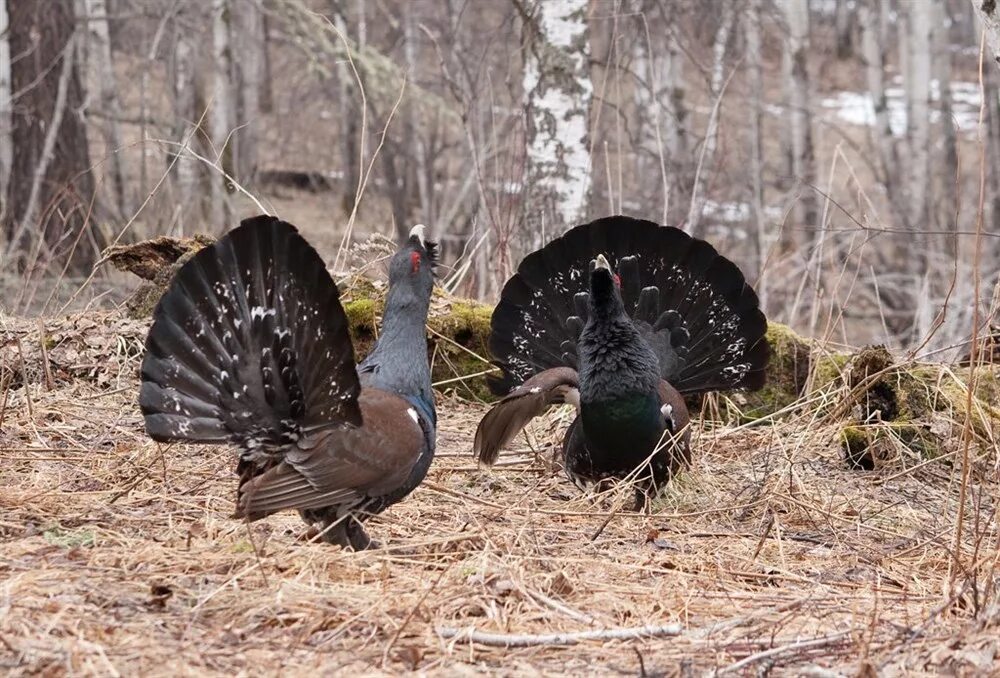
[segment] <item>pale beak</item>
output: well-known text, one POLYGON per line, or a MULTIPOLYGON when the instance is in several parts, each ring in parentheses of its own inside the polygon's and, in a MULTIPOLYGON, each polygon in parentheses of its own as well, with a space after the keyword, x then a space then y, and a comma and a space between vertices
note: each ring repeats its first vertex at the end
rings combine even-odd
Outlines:
POLYGON ((603 254, 599 254, 595 261, 595 269, 601 269, 610 270, 611 268, 609 262, 603 254))
POLYGON ((409 233, 409 238, 417 237, 421 246, 422 247, 426 248, 425 240, 425 236, 426 226, 423 224, 417 224, 412 227, 409 233))

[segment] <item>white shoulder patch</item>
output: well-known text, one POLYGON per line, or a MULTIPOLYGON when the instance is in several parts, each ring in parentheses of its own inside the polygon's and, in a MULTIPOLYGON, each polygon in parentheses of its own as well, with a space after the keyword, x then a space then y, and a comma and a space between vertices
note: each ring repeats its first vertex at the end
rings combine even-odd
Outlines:
POLYGON ((419 424, 419 418, 418 414, 415 409, 411 407, 407 409, 407 413, 414 421, 414 422, 419 424))

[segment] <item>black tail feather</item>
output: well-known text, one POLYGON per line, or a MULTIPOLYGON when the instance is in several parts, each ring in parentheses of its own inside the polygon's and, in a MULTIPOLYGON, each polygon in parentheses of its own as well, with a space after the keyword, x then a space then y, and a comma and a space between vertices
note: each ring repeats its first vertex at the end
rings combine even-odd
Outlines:
POLYGON ((148 432, 154 439, 208 442, 234 441, 248 448, 278 446, 293 441, 304 432, 330 426, 362 423, 356 397, 360 390, 346 321, 337 289, 317 252, 290 225, 273 217, 263 216, 247 220, 213 245, 202 250, 180 269, 156 308, 143 362, 140 401, 148 432))
POLYGON ((618 272, 626 311, 632 316, 660 358, 661 376, 684 394, 741 387, 754 389, 763 385, 770 351, 765 338, 766 322, 756 295, 736 265, 718 254, 712 246, 675 228, 659 226, 652 222, 617 215, 577 227, 523 259, 517 274, 507 282, 493 316, 489 350, 504 374, 489 381, 494 393, 503 394, 541 370, 564 365, 577 369, 575 343, 586 317, 588 275, 591 260, 603 253, 618 272))

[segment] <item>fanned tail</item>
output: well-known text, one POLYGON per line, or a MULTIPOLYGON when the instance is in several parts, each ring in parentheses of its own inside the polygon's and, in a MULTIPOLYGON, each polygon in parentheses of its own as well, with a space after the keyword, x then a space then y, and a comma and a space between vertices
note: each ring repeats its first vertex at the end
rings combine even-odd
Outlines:
POLYGON ((599 254, 604 254, 619 275, 624 306, 660 358, 660 376, 683 394, 738 388, 756 389, 764 385, 769 349, 765 336, 767 324, 755 293, 735 264, 717 253, 711 245, 678 229, 617 215, 579 226, 524 258, 515 275, 506 283, 492 318, 489 347, 493 358, 504 374, 489 381, 493 392, 503 395, 541 370, 562 366, 578 369, 576 343, 586 319, 590 262, 599 254))
POLYGON ((200 250, 176 275, 155 310, 143 361, 140 403, 149 436, 162 441, 235 442, 246 450, 273 449, 293 442, 308 432, 332 426, 362 424, 357 400, 360 390, 346 319, 336 287, 317 252, 289 224, 267 215, 246 220, 213 245, 200 250))

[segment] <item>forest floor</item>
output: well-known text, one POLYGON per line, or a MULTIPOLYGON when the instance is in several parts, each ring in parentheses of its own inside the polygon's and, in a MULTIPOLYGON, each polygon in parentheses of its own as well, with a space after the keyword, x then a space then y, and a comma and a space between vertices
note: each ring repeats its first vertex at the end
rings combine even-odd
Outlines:
MULTIPOLYGON (((84 333, 82 348, 71 353, 43 352, 43 364, 20 365, 35 377, 0 393, 0 663, 6 675, 260 675, 320 673, 391 676, 414 670, 426 675, 746 675, 769 671, 790 675, 996 674, 1000 669, 997 592, 986 590, 996 559, 993 493, 967 486, 962 553, 974 554, 973 534, 983 538, 982 567, 952 576, 956 518, 963 494, 959 466, 945 457, 924 463, 900 462, 865 472, 848 468, 837 440, 838 427, 800 414, 771 426, 696 428, 694 461, 650 516, 612 510, 613 501, 585 498, 552 466, 550 452, 512 451, 491 472, 478 469, 470 453, 473 432, 485 406, 439 395, 438 456, 424 485, 368 525, 384 548, 357 554, 310 542, 296 514, 281 515, 249 525, 231 518, 235 488, 233 452, 225 447, 160 445, 146 438, 136 400, 144 323, 93 312, 45 326, 54 343, 68 332, 84 333), (595 631, 598 638, 563 646, 542 635, 595 631), (612 640, 613 630, 656 626, 659 636, 612 640), (498 648, 482 633, 507 634, 498 648)), ((559 412, 533 428, 538 450, 558 440, 567 416, 559 412)), ((0 317, 8 346, 21 340, 12 327, 35 323, 0 317)))

